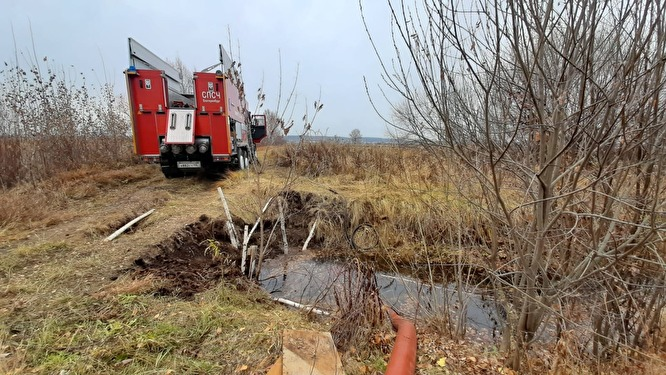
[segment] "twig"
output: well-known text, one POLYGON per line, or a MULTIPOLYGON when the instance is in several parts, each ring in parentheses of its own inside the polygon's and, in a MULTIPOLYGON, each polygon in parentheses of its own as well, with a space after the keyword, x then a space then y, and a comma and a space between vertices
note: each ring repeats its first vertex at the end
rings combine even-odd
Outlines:
POLYGON ((156 210, 152 209, 147 212, 132 220, 106 238, 105 237, 104 242, 112 241, 113 240, 133 225, 151 214, 156 210))
POLYGON ((260 252, 259 257, 257 268, 257 275, 261 274, 262 263, 268 248, 272 240, 273 236, 275 232, 276 226, 273 226, 270 233, 269 234, 268 238, 262 248, 260 252))
POLYGON ((262 219, 263 215, 271 204, 274 197, 271 197, 266 203, 261 211, 261 212, 255 223, 249 233, 249 237, 251 237, 254 232, 262 219))
MULTIPOLYGON (((259 225, 261 220, 263 220, 263 215, 269 207, 274 197, 271 197, 266 203, 261 211, 261 212, 255 223, 249 232, 249 234, 247 230, 248 226, 246 224, 244 235, 242 247, 242 257, 241 270, 244 274, 245 268, 245 262, 247 255, 247 248, 251 237, 254 232, 259 225)), ((254 268, 254 264, 251 264, 249 276, 252 277, 253 272, 254 268)), ((253 263, 255 254, 250 251, 251 261, 253 263)))
POLYGON ((271 197, 267 202, 263 208, 259 216, 255 222, 255 223, 249 232, 248 236, 244 238, 243 247, 245 248, 247 245, 252 235, 255 231, 263 217, 263 215, 266 211, 270 205, 273 199, 273 197, 271 197))

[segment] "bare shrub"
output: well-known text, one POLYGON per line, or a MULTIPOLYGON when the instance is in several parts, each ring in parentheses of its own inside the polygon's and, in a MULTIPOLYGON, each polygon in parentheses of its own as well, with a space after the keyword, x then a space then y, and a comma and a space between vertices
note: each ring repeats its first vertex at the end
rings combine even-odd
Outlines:
POLYGON ((392 14, 395 59, 390 63, 377 51, 384 68, 384 81, 405 101, 394 104, 393 125, 402 138, 413 140, 434 154, 454 157, 469 173, 483 194, 466 196, 492 223, 488 263, 498 292, 509 308, 506 336, 512 339, 510 365, 517 369, 524 354, 550 317, 556 317, 565 328, 576 330, 577 340, 601 358, 609 357, 623 349, 642 349, 664 299, 663 230, 664 166, 663 142, 666 135, 665 87, 666 14, 663 1, 641 1, 562 2, 550 1, 406 2, 386 2, 392 14), (500 250, 508 254, 506 262, 498 259, 500 250), (635 272, 649 265, 655 272, 635 272), (560 312, 578 306, 569 316, 560 312))
POLYGON ((128 163, 131 159, 131 142, 129 132, 129 116, 126 102, 115 94, 111 85, 107 84, 97 87, 88 84, 83 74, 53 66, 45 57, 42 62, 32 61, 27 68, 17 62, 10 64, 5 62, 0 90, 0 175, 0 187, 9 187, 21 181, 35 182, 63 171, 77 168, 85 164, 128 163))
POLYGON ((334 296, 338 311, 331 332, 337 347, 341 350, 345 351, 353 346, 362 347, 366 345, 374 329, 382 325, 384 314, 374 273, 369 267, 356 260, 346 268, 342 276, 342 285, 334 289, 334 296))

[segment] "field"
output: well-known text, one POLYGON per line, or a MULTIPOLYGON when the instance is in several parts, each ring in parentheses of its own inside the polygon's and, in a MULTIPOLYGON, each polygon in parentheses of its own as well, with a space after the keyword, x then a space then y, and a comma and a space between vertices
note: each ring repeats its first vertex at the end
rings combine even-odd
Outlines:
MULTIPOLYGON (((232 171, 218 179, 196 176, 166 180, 155 165, 120 164, 112 168, 84 167, 29 184, 20 184, 2 192, 0 219, 0 373, 81 374, 114 373, 204 374, 213 373, 264 374, 279 356, 282 329, 332 330, 336 338, 345 338, 342 355, 347 374, 383 373, 394 337, 388 321, 376 310, 368 312, 362 302, 351 307, 365 312, 351 323, 367 323, 367 328, 352 327, 340 316, 351 311, 340 307, 340 315, 326 319, 282 306, 238 270, 241 254, 230 246, 217 188, 224 190, 237 228, 242 234, 243 224, 252 225, 261 214, 265 234, 278 225, 276 204, 262 214, 262 207, 272 197, 283 198, 290 254, 299 254, 313 222, 319 222, 309 249, 317 258, 340 259, 351 264, 354 258, 374 269, 397 271, 434 282, 455 280, 458 274, 474 285, 484 283, 483 261, 490 256, 483 245, 489 241, 487 218, 470 202, 482 194, 471 178, 453 165, 414 148, 319 143, 259 149, 261 165, 247 171, 232 171), (353 250, 348 240, 350 232, 362 224, 369 224, 379 236, 379 244, 365 251, 353 250), (102 240, 137 215, 154 208, 156 212, 110 243, 102 240)), ((416 321, 419 333, 418 374, 480 373, 512 373, 505 365, 499 339, 473 340, 456 331, 447 314, 416 321)), ((663 373, 665 357, 658 347, 647 348, 639 357, 629 353, 604 362, 584 354, 571 337, 531 346, 523 369, 525 373, 619 373, 628 372, 663 373)), ((275 239, 268 247, 267 259, 282 253, 282 243, 275 239)), ((269 234, 253 236, 249 243, 259 245, 269 234)))

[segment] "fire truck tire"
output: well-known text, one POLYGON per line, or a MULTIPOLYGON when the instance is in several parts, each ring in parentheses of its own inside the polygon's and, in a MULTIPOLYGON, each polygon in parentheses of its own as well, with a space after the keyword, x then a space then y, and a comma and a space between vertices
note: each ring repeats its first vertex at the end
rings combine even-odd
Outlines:
POLYGON ((237 153, 236 160, 231 166, 232 170, 241 170, 245 169, 245 162, 244 151, 243 149, 239 149, 237 153))

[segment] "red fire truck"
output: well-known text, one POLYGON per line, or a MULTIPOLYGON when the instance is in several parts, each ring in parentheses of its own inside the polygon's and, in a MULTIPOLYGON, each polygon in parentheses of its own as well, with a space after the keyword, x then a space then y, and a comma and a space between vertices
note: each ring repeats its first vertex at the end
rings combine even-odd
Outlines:
POLYGON ((167 178, 182 176, 188 172, 201 171, 219 172, 229 167, 243 169, 256 160, 256 146, 266 134, 266 118, 262 115, 250 116, 244 96, 242 83, 232 61, 221 45, 219 46, 220 62, 190 77, 182 77, 176 69, 134 40, 129 38, 130 67, 125 71, 130 109, 135 153, 147 162, 160 163, 162 171, 167 178))

